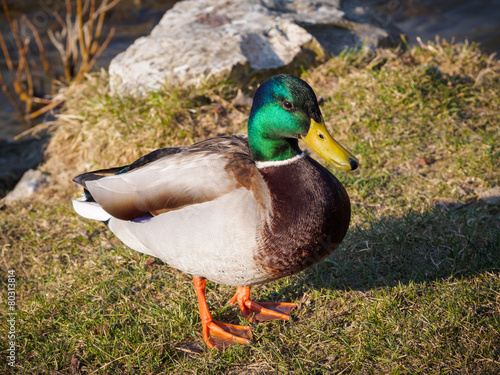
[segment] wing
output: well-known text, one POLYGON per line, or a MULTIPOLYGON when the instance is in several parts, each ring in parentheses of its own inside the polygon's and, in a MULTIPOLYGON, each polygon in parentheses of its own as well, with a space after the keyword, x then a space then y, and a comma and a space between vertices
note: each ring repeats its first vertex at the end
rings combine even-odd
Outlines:
POLYGON ((74 181, 84 186, 89 193, 87 201, 95 200, 108 214, 123 220, 129 220, 147 213, 155 215, 194 204, 213 200, 239 187, 249 188, 258 172, 252 159, 246 136, 231 136, 214 138, 186 147, 161 149, 147 155, 128 166, 86 173, 75 177, 74 181))

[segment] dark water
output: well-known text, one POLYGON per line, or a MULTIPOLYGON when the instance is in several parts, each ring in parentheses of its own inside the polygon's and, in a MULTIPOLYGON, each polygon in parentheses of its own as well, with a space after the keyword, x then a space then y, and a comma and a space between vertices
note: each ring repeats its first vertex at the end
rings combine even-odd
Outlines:
POLYGON ((491 53, 496 52, 498 58, 500 54, 500 0, 401 0, 393 0, 387 3, 393 3, 395 13, 392 20, 397 26, 407 34, 410 42, 414 44, 417 36, 420 36, 423 41, 434 40, 436 34, 449 41, 453 39, 458 42, 466 40, 478 42, 484 50, 491 53))
MULTIPOLYGON (((424 42, 438 35, 449 40, 453 38, 457 41, 469 40, 479 42, 486 51, 500 53, 500 0, 445 0, 441 1, 423 0, 365 0, 372 8, 371 12, 375 22, 383 26, 391 21, 408 35, 410 43, 415 43, 415 37, 420 36, 424 42)), ((115 36, 99 60, 97 66, 106 67, 114 56, 123 51, 137 38, 148 34, 159 21, 166 10, 170 9, 176 1, 144 0, 122 0, 117 6, 107 13, 105 35, 111 26, 116 28, 115 36)), ((51 15, 51 10, 65 10, 64 0, 7 0, 14 17, 19 17, 25 12, 43 36, 47 29, 56 25, 55 21, 51 15)), ((0 139, 10 139, 27 128, 4 94, 0 92, 0 139)), ((9 28, 4 15, 0 9, 0 28, 9 45, 9 28)), ((0 54, 0 71, 6 75, 7 70, 3 54, 0 54)), ((10 43, 12 55, 16 54, 12 43, 10 43)))

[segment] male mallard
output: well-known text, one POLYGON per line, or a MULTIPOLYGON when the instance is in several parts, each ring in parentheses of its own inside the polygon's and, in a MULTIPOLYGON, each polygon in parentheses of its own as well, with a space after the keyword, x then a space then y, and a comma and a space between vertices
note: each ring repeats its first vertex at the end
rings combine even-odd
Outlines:
POLYGON ((104 221, 117 237, 132 249, 159 258, 173 267, 193 275, 203 329, 203 339, 211 347, 222 348, 236 343, 248 343, 252 336, 249 327, 222 323, 214 320, 209 312, 205 296, 206 279, 238 288, 230 303, 237 302, 243 314, 249 321, 288 320, 288 313, 297 305, 292 303, 256 303, 250 299, 250 286, 264 283, 300 272, 328 256, 343 240, 350 222, 350 202, 344 187, 328 170, 302 152, 298 145, 298 138, 302 139, 331 165, 344 170, 357 169, 357 159, 336 142, 326 130, 315 94, 307 83, 291 75, 278 75, 264 82, 256 91, 248 124, 248 136, 237 135, 212 138, 187 147, 175 147, 156 150, 127 166, 81 174, 73 179, 85 188, 85 196, 72 202, 76 212, 84 217, 104 221))

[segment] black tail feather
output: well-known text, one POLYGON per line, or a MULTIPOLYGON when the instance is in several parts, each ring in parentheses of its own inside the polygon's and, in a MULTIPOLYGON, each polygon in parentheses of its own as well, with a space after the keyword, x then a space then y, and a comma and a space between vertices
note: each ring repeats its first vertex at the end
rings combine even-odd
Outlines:
POLYGON ((103 169, 95 171, 84 173, 77 176, 73 178, 73 181, 78 184, 84 187, 86 187, 86 181, 91 181, 100 179, 107 176, 114 175, 121 171, 122 170, 128 166, 121 166, 123 167, 118 167, 107 169, 103 169))
POLYGON ((84 189, 84 196, 86 201, 89 202, 95 202, 95 200, 88 190, 85 187, 84 189))

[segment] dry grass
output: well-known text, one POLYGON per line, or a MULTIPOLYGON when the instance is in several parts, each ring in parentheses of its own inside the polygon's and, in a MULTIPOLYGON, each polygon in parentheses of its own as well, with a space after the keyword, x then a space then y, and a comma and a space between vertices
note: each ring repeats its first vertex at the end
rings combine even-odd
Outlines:
MULTIPOLYGON (((44 169, 52 174, 53 185, 40 201, 4 207, 0 214, 1 278, 5 281, 7 269, 16 270, 18 373, 138 373, 145 374, 174 373, 241 374, 246 373, 489 374, 500 373, 500 206, 482 202, 477 195, 499 183, 500 63, 472 46, 438 43, 412 49, 407 52, 382 50, 374 54, 351 52, 333 58, 319 68, 304 72, 304 77, 324 99, 322 109, 333 134, 362 160, 361 168, 354 172, 336 172, 353 199, 354 223, 340 249, 323 262, 297 275, 255 289, 255 300, 287 300, 299 303, 292 322, 273 322, 253 326, 255 344, 244 347, 234 347, 222 353, 206 350, 201 345, 201 327, 190 277, 159 262, 147 266, 148 257, 125 248, 102 224, 80 218, 72 211, 68 199, 77 192, 69 181, 71 176, 90 169, 125 164, 154 148, 190 143, 209 136, 243 132, 249 108, 230 105, 237 87, 223 84, 196 91, 166 90, 138 99, 109 97, 106 74, 90 76, 82 87, 67 92, 67 108, 54 135, 44 169)), ((225 304, 233 292, 232 288, 210 283, 207 295, 215 319, 235 323, 242 321, 234 307, 225 304)))

